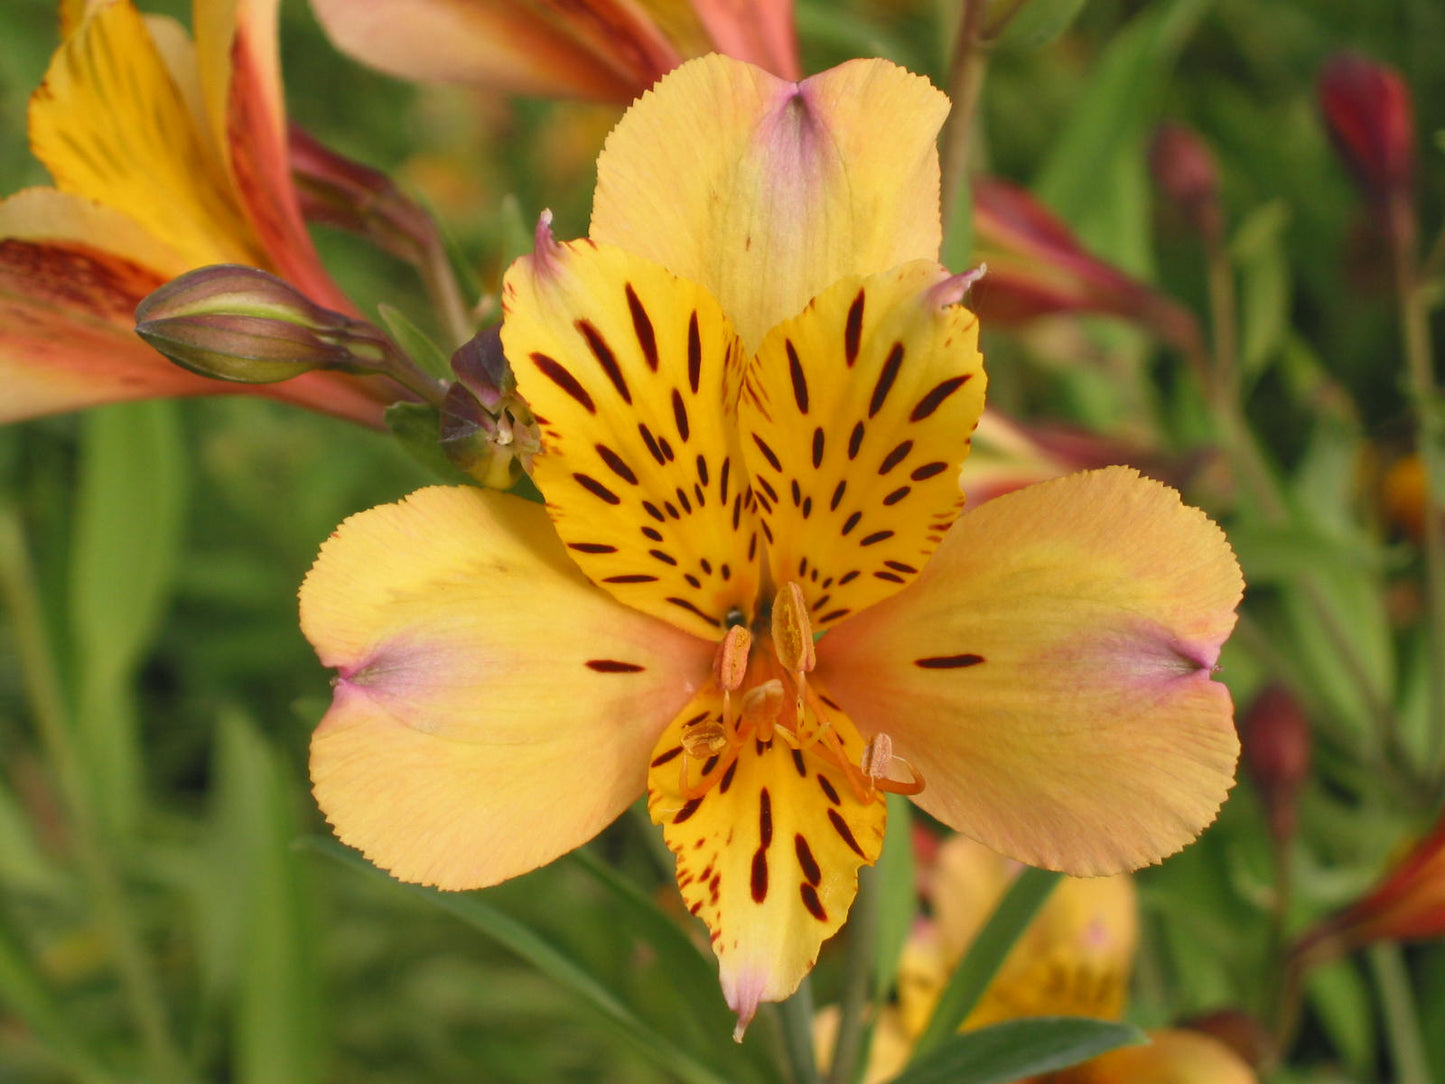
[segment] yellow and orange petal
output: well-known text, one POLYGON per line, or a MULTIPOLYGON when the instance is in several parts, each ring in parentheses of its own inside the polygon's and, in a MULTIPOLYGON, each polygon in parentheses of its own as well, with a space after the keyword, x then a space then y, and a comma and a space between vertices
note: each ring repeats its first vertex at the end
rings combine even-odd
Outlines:
POLYGON ((1202 512, 1184 505, 1176 492, 1125 468, 1110 468, 1047 482, 998 498, 960 518, 922 575, 907 589, 834 628, 818 645, 818 675, 867 736, 883 730, 930 784, 916 800, 923 808, 959 831, 1026 863, 1080 875, 1108 874, 1153 863, 1185 846, 1212 820, 1231 785, 1238 751, 1229 692, 1210 678, 1243 590, 1239 569, 1222 532, 1202 512))
POLYGON ((552 0, 315 0, 314 9, 328 35, 340 50, 387 73, 405 78, 474 83, 487 88, 523 94, 628 101, 678 63, 683 55, 657 24, 656 16, 692 51, 703 52, 706 38, 687 4, 657 0, 637 5, 623 0, 593 0, 565 5, 552 0))
POLYGON ((749 369, 738 416, 773 582, 798 581, 808 602, 813 629, 821 631, 897 591, 920 572, 964 504, 956 479, 983 406, 985 384, 976 318, 959 303, 969 276, 952 277, 934 262, 918 261, 873 276, 844 278, 811 302, 801 314, 772 329, 749 369))
POLYGON ((301 589, 301 626, 324 664, 338 670, 333 704, 312 738, 311 775, 318 803, 341 839, 399 878, 455 890, 485 886, 540 866, 588 840, 643 791, 649 754, 663 728, 702 683, 710 665, 711 646, 622 605, 590 584, 573 565, 541 507, 509 496, 463 487, 433 487, 349 518, 325 545, 301 589))
POLYGON ((29 123, 32 150, 52 174, 58 189, 95 200, 124 213, 181 256, 188 267, 221 262, 264 264, 265 258, 231 193, 229 176, 209 151, 187 96, 177 83, 143 19, 129 0, 95 5, 57 52, 30 104, 29 123))
POLYGON ((720 301, 749 353, 755 352, 770 328, 801 311, 808 301, 842 278, 881 272, 915 259, 936 259, 940 240, 938 160, 934 140, 948 108, 947 98, 924 79, 883 60, 854 60, 796 84, 749 65, 720 55, 687 62, 632 106, 609 137, 599 161, 590 236, 658 262, 677 275, 702 285, 720 301))
POLYGON ((813 966, 822 943, 842 926, 857 890, 857 869, 877 860, 882 844, 887 810, 881 793, 860 793, 856 776, 838 763, 857 764, 864 746, 851 722, 836 708, 829 713, 829 744, 777 728, 769 735, 748 729, 731 748, 723 736, 710 756, 694 736, 700 727, 722 736, 734 724, 716 686, 705 690, 678 713, 653 750, 648 778, 649 810, 678 861, 678 883, 690 911, 708 924, 725 998, 738 1017, 738 1038, 762 1001, 779 1001, 791 995, 813 966), (823 755, 828 749, 841 749, 843 757, 823 755))
POLYGON ((1252 1068, 1223 1042, 1200 1032, 1173 1028, 1151 1031, 1148 1044, 1118 1048, 1079 1065, 1041 1078, 1041 1084, 1192 1084, 1256 1084, 1258 1078, 1252 1068))
POLYGON ((244 391, 293 403, 377 427, 381 422, 383 389, 373 393, 364 380, 342 374, 311 373, 280 384, 252 387, 206 380, 172 365, 133 334, 135 306, 150 292, 185 269, 179 256, 122 213, 79 196, 37 187, 0 201, 0 379, 7 391, 0 403, 0 422, 125 400, 244 391))
POLYGON ((585 240, 558 245, 543 228, 536 254, 517 262, 505 277, 503 343, 516 372, 519 389, 531 405, 542 429, 544 451, 535 461, 534 477, 571 555, 595 583, 630 605, 716 642, 731 611, 750 622, 758 589, 762 547, 737 431, 736 403, 743 372, 737 339, 722 311, 705 290, 636 255, 585 240))

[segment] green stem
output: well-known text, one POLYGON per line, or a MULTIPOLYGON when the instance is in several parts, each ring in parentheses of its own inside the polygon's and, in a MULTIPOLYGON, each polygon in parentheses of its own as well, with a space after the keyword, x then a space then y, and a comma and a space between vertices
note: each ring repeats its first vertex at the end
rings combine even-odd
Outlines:
POLYGON ((19 517, 12 506, 0 507, 0 594, 9 610, 27 698, 46 754, 56 778, 71 824, 76 856, 97 921, 109 942, 131 1017, 144 1046, 149 1068, 147 1078, 161 1084, 187 1079, 182 1058, 172 1038, 161 993, 128 906, 119 873, 111 861, 113 850, 104 840, 89 795, 84 767, 72 737, 43 612, 19 517))
POLYGON ((848 918, 849 950, 843 983, 839 1023, 828 1080, 830 1084, 851 1084, 857 1075, 864 1051, 867 1034, 864 1012, 871 999, 880 911, 879 890, 876 867, 866 867, 859 871, 858 893, 848 918))
MULTIPOLYGON (((1445 422, 1435 381, 1432 345, 1428 325, 1428 313, 1416 263, 1418 239, 1413 209, 1403 196, 1392 203, 1389 214, 1403 348, 1412 403, 1416 415, 1418 448, 1425 480, 1423 505, 1424 545, 1430 648, 1429 693, 1433 719, 1445 720, 1445 520, 1436 497, 1445 486, 1445 422)), ((1433 770, 1438 770, 1442 753, 1440 727, 1431 728, 1430 764, 1433 770)))
POLYGON ((418 270, 428 294, 451 341, 450 345, 454 350, 475 335, 475 324, 464 301, 445 246, 438 231, 430 234, 418 261, 418 270))
POLYGON ((1044 903, 1061 875, 1057 872, 1025 867, 1013 882, 951 977, 922 1034, 915 1045, 912 1059, 915 1063, 955 1033, 975 1006, 1018 939, 1044 903))
POLYGON ((1395 943, 1375 945, 1367 951, 1367 955, 1380 995, 1382 1012, 1397 1084, 1429 1084, 1433 1080, 1423 1043, 1418 1012, 1400 947, 1395 943))
POLYGON ((985 6, 984 0, 965 0, 951 57, 947 91, 953 105, 942 133, 940 154, 943 225, 944 236, 948 234, 951 216, 956 205, 955 194, 966 176, 972 140, 973 124, 987 67, 987 56, 980 48, 980 29, 985 6))
POLYGON ((794 995, 777 1005, 776 1014, 781 1026, 784 1045, 794 1084, 822 1084, 818 1070, 813 1040, 814 1008, 810 980, 805 976, 794 995))

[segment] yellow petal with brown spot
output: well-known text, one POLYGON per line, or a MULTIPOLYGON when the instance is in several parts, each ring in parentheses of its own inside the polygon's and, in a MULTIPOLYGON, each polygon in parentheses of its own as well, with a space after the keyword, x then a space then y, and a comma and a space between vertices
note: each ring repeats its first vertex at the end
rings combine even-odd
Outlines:
POLYGON ((847 278, 825 291, 801 313, 771 331, 748 371, 739 411, 742 439, 775 584, 793 580, 802 586, 815 630, 822 630, 896 592, 922 569, 964 504, 956 479, 982 409, 986 382, 977 342, 977 319, 958 303, 967 281, 928 261, 916 261, 877 275, 847 278))
POLYGON ((736 400, 742 374, 737 340, 716 302, 701 288, 640 257, 586 240, 559 245, 545 235, 537 253, 514 264, 504 281, 503 345, 542 429, 543 453, 536 458, 534 476, 569 552, 593 581, 628 604, 703 637, 720 640, 728 614, 736 609, 750 622, 759 580, 761 542, 737 435, 736 400))
POLYGON ((399 878, 456 890, 489 885, 544 864, 591 838, 643 791, 648 755, 660 732, 708 674, 711 646, 620 604, 593 586, 573 567, 540 506, 517 498, 465 487, 432 487, 349 518, 326 543, 301 589, 301 625, 325 665, 338 669, 333 704, 311 740, 311 773, 316 800, 341 839, 399 878))
POLYGON ((1004 495, 960 517, 921 576, 900 593, 834 628, 818 643, 818 675, 866 735, 882 730, 928 783, 916 803, 957 830, 1021 861, 1078 875, 1113 873, 1155 862, 1185 846, 1213 819, 1233 781, 1238 749, 1228 689, 1210 679, 1244 585, 1222 531, 1170 488, 1118 467, 1073 475, 1004 495))
MULTIPOLYGON (((690 911, 706 922, 718 961, 724 996, 739 1019, 739 1035, 762 1001, 779 1001, 791 995, 815 962, 821 943, 841 927, 857 891, 857 869, 878 859, 887 813, 882 794, 860 796, 843 771, 817 754, 818 745, 798 748, 777 730, 769 743, 747 735, 735 751, 702 758, 689 754, 690 730, 725 727, 722 698, 715 689, 702 692, 677 715, 655 747, 649 773, 649 810, 677 858, 678 883, 690 911), (689 794, 704 776, 714 780, 704 794, 689 794)), ((855 728, 840 711, 829 719, 850 761, 856 763, 863 749, 855 728)))

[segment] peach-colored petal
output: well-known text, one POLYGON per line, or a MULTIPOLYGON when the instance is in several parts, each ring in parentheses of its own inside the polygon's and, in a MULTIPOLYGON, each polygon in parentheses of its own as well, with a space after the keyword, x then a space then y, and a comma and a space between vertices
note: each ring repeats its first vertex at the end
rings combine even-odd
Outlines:
POLYGON ((1238 566, 1222 533, 1203 513, 1182 504, 1177 493, 1126 468, 1110 468, 1046 482, 996 499, 958 519, 924 573, 904 591, 834 628, 818 645, 818 675, 865 734, 888 732, 897 753, 919 769, 928 785, 915 801, 955 829, 1022 861, 1079 875, 1112 873, 1157 861, 1188 843, 1212 820, 1231 785, 1238 750, 1228 690, 1210 679, 1243 589, 1238 566))
POLYGON ((797 53, 797 38, 793 16, 793 0, 692 0, 698 16, 706 27, 717 51, 755 64, 784 79, 797 80, 801 75, 797 53))
MULTIPOLYGON (((624 0, 584 0, 568 4, 558 0, 313 0, 317 16, 336 47, 361 61, 400 78, 473 83, 494 90, 549 96, 628 101, 683 59, 640 5, 624 0)), ((683 9, 678 15, 689 17, 684 5, 672 3, 663 6, 683 9)))
POLYGON ((936 259, 940 238, 938 161, 934 141, 948 107, 947 99, 924 79, 882 60, 855 60, 798 83, 785 82, 760 69, 723 56, 708 56, 683 65, 632 106, 612 133, 600 158, 590 236, 659 262, 675 274, 701 284, 719 300, 750 353, 756 351, 766 332, 841 278, 880 272, 914 259, 936 259))
POLYGON ((621 605, 589 583, 572 564, 541 506, 502 494, 463 487, 433 487, 351 517, 327 542, 301 589, 301 626, 325 664, 338 670, 333 704, 313 737, 311 768, 316 799, 341 838, 399 878, 457 890, 488 885, 537 867, 588 840, 643 791, 650 749, 667 723, 710 671, 711 646, 621 605))

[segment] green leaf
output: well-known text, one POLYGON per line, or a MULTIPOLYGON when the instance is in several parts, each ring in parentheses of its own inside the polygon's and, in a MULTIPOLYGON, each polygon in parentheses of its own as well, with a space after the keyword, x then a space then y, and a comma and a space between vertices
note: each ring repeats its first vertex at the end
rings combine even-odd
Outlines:
POLYGON ((384 417, 387 426, 408 454, 444 483, 475 485, 474 480, 449 460, 439 444, 440 418, 437 409, 425 404, 409 402, 399 402, 387 407, 384 417))
POLYGON ((994 40, 998 49, 1029 50, 1045 45, 1064 32, 1073 23, 1086 0, 1024 0, 1023 5, 994 40))
POLYGON ((153 401, 108 406, 83 418, 79 487, 72 547, 70 610, 78 694, 73 706, 80 741, 87 760, 100 821, 120 836, 134 824, 140 806, 143 772, 132 680, 136 669, 151 646, 170 595, 185 519, 188 471, 175 402, 153 401))
POLYGON ((1126 157, 1140 158, 1147 129, 1154 120, 1176 55, 1209 5, 1209 0, 1173 0, 1148 6, 1116 35, 1092 67, 1083 89, 1034 185, 1035 193, 1090 242, 1105 243, 1108 237, 1096 237, 1089 226, 1120 198, 1113 193, 1126 157))
POLYGON ((271 748, 244 717, 231 712, 222 719, 216 756, 216 818, 218 834, 211 885, 222 894, 214 906, 228 918, 236 982, 232 1039, 233 1079, 239 1084, 304 1084, 320 1080, 322 1044, 317 1012, 323 995, 316 955, 314 901, 304 866, 291 847, 299 829, 290 777, 271 748))
POLYGON ((1062 874, 1025 866, 1009 887, 949 980, 914 1050, 914 1060, 921 1060, 946 1044, 962 1024, 985 991, 1014 945, 1047 899, 1062 874))
POLYGON ((1306 981, 1307 999, 1331 1041, 1355 1079, 1367 1079, 1373 1076, 1376 1060, 1377 1038, 1374 1003, 1368 985, 1352 960, 1346 959, 1311 970, 1306 981))
MULTIPOLYGON (((692 1084, 727 1084, 728 1079, 694 1058, 690 1052, 640 1018, 626 1002, 566 949, 515 918, 488 903, 478 894, 441 892, 417 885, 402 885, 398 887, 427 900, 490 937, 553 979, 611 1022, 644 1053, 679 1080, 692 1084)), ((311 838, 305 843, 326 855, 377 877, 382 876, 372 865, 332 840, 311 838)))
POLYGON ((894 1080, 894 1084, 1001 1084, 1074 1065, 1121 1046, 1144 1043, 1148 1039, 1140 1029, 1124 1024, 1075 1017, 1040 1017, 1009 1021, 952 1037, 929 1056, 914 1063, 894 1080))
POLYGON ((440 380, 451 382, 454 378, 451 368, 449 355, 443 350, 398 308, 386 303, 379 303, 377 311, 397 345, 424 371, 440 380))
POLYGON ((874 964, 875 992, 880 997, 886 995, 895 978, 900 960, 918 909, 912 829, 912 804, 901 795, 888 794, 887 828, 876 872, 877 887, 879 894, 879 912, 874 964))
POLYGON ((1292 302, 1292 278, 1285 249, 1286 232, 1291 217, 1288 205, 1283 200, 1273 200, 1255 209, 1236 231, 1230 246, 1239 277, 1240 361, 1243 374, 1255 378, 1284 349, 1290 332, 1290 309, 1292 302))

